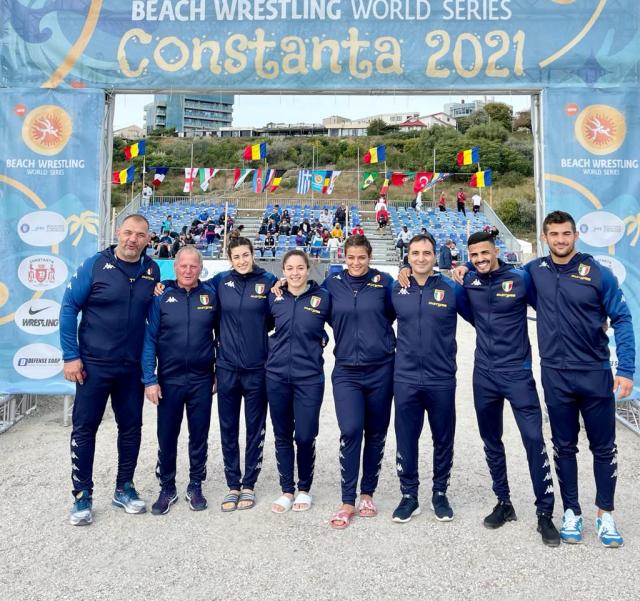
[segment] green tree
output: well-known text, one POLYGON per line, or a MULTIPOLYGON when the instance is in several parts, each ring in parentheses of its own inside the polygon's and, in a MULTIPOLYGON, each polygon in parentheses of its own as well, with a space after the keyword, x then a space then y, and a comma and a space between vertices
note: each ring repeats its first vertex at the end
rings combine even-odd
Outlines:
POLYGON ((508 131, 512 131, 513 112, 512 107, 506 104, 498 102, 493 102, 485 105, 483 109, 489 117, 491 121, 499 123, 508 131))
POLYGON ((367 136, 375 136, 384 135, 393 132, 398 131, 398 126, 388 125, 383 119, 373 119, 370 123, 367 129, 367 136))
POLYGON ((518 112, 513 121, 513 131, 523 130, 532 131, 531 114, 530 110, 518 112))

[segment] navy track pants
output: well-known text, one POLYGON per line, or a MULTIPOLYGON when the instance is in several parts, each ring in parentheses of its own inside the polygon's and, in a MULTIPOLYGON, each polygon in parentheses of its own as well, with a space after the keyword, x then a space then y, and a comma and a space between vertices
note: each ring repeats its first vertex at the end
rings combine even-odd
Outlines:
POLYGON ((281 490, 285 493, 294 493, 296 489, 294 478, 294 464, 297 459, 298 477, 298 490, 308 492, 312 486, 315 463, 315 446, 319 428, 319 418, 324 392, 324 382, 315 384, 297 383, 289 383, 267 377, 266 382, 270 415, 274 433, 276 458, 281 490), (294 452, 294 439, 296 448, 294 452))
POLYGON ((118 453, 118 468, 116 482, 116 487, 121 488, 125 483, 133 481, 141 440, 142 414, 144 395, 144 387, 141 381, 141 369, 139 365, 122 364, 118 365, 107 365, 83 362, 86 377, 83 385, 76 384, 76 393, 72 416, 71 450, 72 466, 72 486, 74 495, 83 490, 93 491, 94 484, 92 477, 97 432, 104 415, 108 398, 110 398, 118 429, 117 445, 118 453))
POLYGON ((184 412, 186 408, 189 439, 190 483, 200 483, 206 479, 206 469, 208 445, 208 439, 211 417, 213 376, 203 378, 185 377, 185 384, 161 382, 162 397, 158 406, 157 415, 158 458, 156 469, 156 474, 162 488, 175 488, 177 447, 184 412))
POLYGON ((617 480, 617 459, 615 411, 615 398, 613 392, 613 376, 610 370, 587 371, 575 370, 559 370, 542 367, 542 381, 550 422, 555 463, 564 509, 572 509, 577 515, 582 514, 578 498, 578 477, 576 456, 578 452, 579 415, 582 415, 589 446, 593 456, 593 466, 596 488, 595 505, 604 511, 613 511, 615 491, 617 480))
POLYGON ((542 413, 533 375, 530 369, 510 372, 486 371, 476 367, 473 373, 474 402, 480 434, 484 444, 486 459, 493 482, 493 490, 499 501, 510 501, 510 492, 508 483, 505 450, 502 440, 503 428, 503 408, 505 398, 510 402, 526 453, 538 513, 552 514, 554 505, 553 483, 550 465, 542 433, 542 413))
POLYGON ((428 418, 433 444, 433 492, 447 492, 453 463, 455 427, 455 383, 451 388, 440 389, 399 382, 394 384, 395 428, 397 442, 396 465, 402 494, 408 494, 417 498, 420 484, 418 467, 419 457, 419 439, 423 428, 425 411, 428 418))
POLYGON ((216 371, 218 393, 218 409, 221 437, 221 442, 226 480, 229 489, 236 490, 242 488, 253 489, 256 483, 262 466, 267 408, 267 401, 264 369, 250 370, 229 370, 218 367, 216 371), (242 398, 244 398, 244 406, 246 433, 245 462, 245 470, 243 478, 240 467, 239 426, 242 398))
POLYGON ((377 487, 390 418, 393 393, 393 375, 394 363, 391 361, 381 365, 354 367, 337 365, 332 372, 333 392, 338 423, 340 430, 340 453, 342 503, 351 505, 355 503, 363 436, 364 434, 364 450, 362 454, 362 478, 360 484, 361 494, 373 495, 377 487))

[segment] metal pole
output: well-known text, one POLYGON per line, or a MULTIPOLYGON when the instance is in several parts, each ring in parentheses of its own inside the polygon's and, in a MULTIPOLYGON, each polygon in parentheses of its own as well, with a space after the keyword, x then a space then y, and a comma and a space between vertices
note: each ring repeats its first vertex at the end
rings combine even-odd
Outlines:
MULTIPOLYGON (((434 144, 433 155, 433 172, 435 178, 436 168, 436 149, 434 144)), ((432 204, 435 208, 435 199, 436 189, 435 191, 436 186, 434 185, 432 188, 432 204)))
POLYGON ((194 144, 192 140, 191 149, 190 171, 189 175, 191 182, 191 184, 189 192, 189 198, 190 204, 192 199, 193 181, 193 162, 194 144))
POLYGON ((225 201, 225 213, 224 228, 224 232, 223 247, 225 253, 227 249, 227 239, 228 211, 228 201, 225 201))
POLYGON ((357 143, 357 176, 356 181, 357 195, 357 199, 358 207, 360 210, 360 169, 359 146, 357 143))
POLYGON ((540 93, 532 95, 531 100, 532 111, 531 114, 532 130, 534 142, 534 185, 536 200, 536 252, 537 256, 542 256, 544 252, 543 246, 541 241, 542 225, 545 213, 544 166, 544 133, 542 125, 543 121, 543 115, 542 96, 545 92, 541 91, 540 93))
POLYGON ((102 166, 102 175, 100 185, 99 216, 100 228, 100 234, 97 240, 97 244, 100 248, 104 248, 110 244, 112 239, 109 237, 112 228, 110 223, 111 213, 111 183, 113 136, 113 123, 115 104, 115 99, 113 94, 109 93, 105 95, 105 109, 103 123, 103 131, 100 162, 102 166))

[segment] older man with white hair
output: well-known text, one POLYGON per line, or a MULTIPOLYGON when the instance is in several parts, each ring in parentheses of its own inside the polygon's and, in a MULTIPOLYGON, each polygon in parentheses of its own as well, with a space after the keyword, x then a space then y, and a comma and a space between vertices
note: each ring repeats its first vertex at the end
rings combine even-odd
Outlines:
POLYGON ((186 408, 189 436, 190 479, 186 495, 191 509, 195 511, 206 509, 207 501, 202 492, 201 484, 206 479, 206 466, 214 380, 214 325, 217 309, 215 290, 211 286, 204 287, 199 279, 203 267, 202 256, 194 246, 185 246, 179 250, 175 258, 174 268, 176 277, 175 283, 160 296, 155 297, 149 311, 142 356, 143 381, 147 399, 158 407, 157 432, 159 447, 156 473, 161 485, 160 495, 152 507, 152 513, 159 515, 166 514, 178 499, 176 484, 176 467, 177 445, 183 414, 186 408))

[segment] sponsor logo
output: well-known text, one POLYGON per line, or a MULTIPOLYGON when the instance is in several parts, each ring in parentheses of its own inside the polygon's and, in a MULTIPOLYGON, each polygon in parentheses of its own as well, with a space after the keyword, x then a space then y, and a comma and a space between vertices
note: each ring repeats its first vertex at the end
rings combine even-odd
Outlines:
POLYGON ((65 147, 71 136, 73 129, 72 121, 67 112, 59 106, 51 105, 42 105, 32 110, 25 118, 22 129, 22 137, 25 144, 30 150, 41 155, 52 156, 58 154, 65 147))
POLYGON ((321 297, 316 296, 312 296, 310 300, 310 303, 311 307, 316 308, 321 304, 321 297))
POLYGON ((45 335, 55 333, 59 328, 59 323, 60 305, 54 301, 43 299, 31 300, 21 305, 16 311, 14 318, 15 323, 19 329, 29 334, 36 335, 45 335))
POLYGON ((622 262, 615 258, 607 255, 598 255, 594 256, 595 260, 612 271, 617 280, 619 285, 622 286, 627 276, 627 271, 625 266, 622 262))
POLYGON ((235 283, 232 281, 228 281, 227 283, 226 281, 224 285, 231 288, 235 288, 235 283))
POLYGON ((68 227, 67 222, 61 214, 50 211, 36 211, 25 215, 18 221, 18 234, 22 241, 32 246, 48 246, 61 243, 67 237, 68 227))
POLYGON ((583 264, 579 264, 578 268, 578 272, 580 276, 586 276, 589 274, 590 270, 590 266, 583 264))
POLYGON ((59 373, 63 367, 63 362, 61 350, 49 344, 36 343, 27 345, 19 349, 15 354, 13 358, 13 367, 16 372, 22 376, 29 379, 42 380, 53 377, 59 373))
POLYGON ((473 280, 470 285, 475 286, 480 286, 482 285, 481 281, 477 278, 473 280))
POLYGON ((624 141, 626 133, 626 124, 624 114, 611 106, 602 104, 595 104, 587 107, 578 115, 575 125, 575 134, 576 138, 583 148, 593 154, 600 155, 606 155, 618 150, 624 141))
POLYGON ((201 294, 200 297, 200 303, 203 305, 208 305, 209 303, 209 295, 205 294, 201 294))
POLYGON ((374 276, 371 281, 375 283, 379 283, 381 281, 381 277, 380 274, 378 274, 374 276))
POLYGON ((274 300, 274 302, 280 302, 284 301, 284 297, 282 296, 276 296, 274 300))
POLYGON ((55 288, 66 281, 68 274, 68 270, 66 265, 62 260, 57 257, 49 255, 33 255, 24 259, 20 264, 18 268, 18 276, 21 282, 28 288, 32 290, 47 290, 55 288))
POLYGON ((175 297, 171 296, 169 296, 165 302, 168 303, 177 303, 178 301, 175 297))
POLYGON ((511 291, 513 287, 513 281, 504 281, 506 282, 502 282, 502 290, 505 292, 511 292, 511 291))
POLYGON ((409 290, 405 288, 400 288, 398 292, 399 295, 409 295, 409 290))
POLYGON ((110 270, 115 269, 115 266, 113 264, 109 263, 105 263, 104 267, 103 265, 103 270, 110 270))
POLYGON ((266 288, 266 285, 264 284, 256 284, 254 289, 255 289, 256 294, 261 295, 263 294, 266 288))
POLYGON ((549 266, 547 262, 543 259, 539 264, 538 267, 543 268, 549 268, 549 266))
POLYGON ((624 236, 625 228, 624 222, 615 214, 605 211, 600 210, 588 213, 581 217, 577 224, 577 228, 580 233, 580 239, 586 244, 596 247, 605 247, 616 244, 624 236))
POLYGON ((439 302, 443 300, 445 296, 445 290, 435 289, 434 292, 433 296, 435 300, 439 302))

